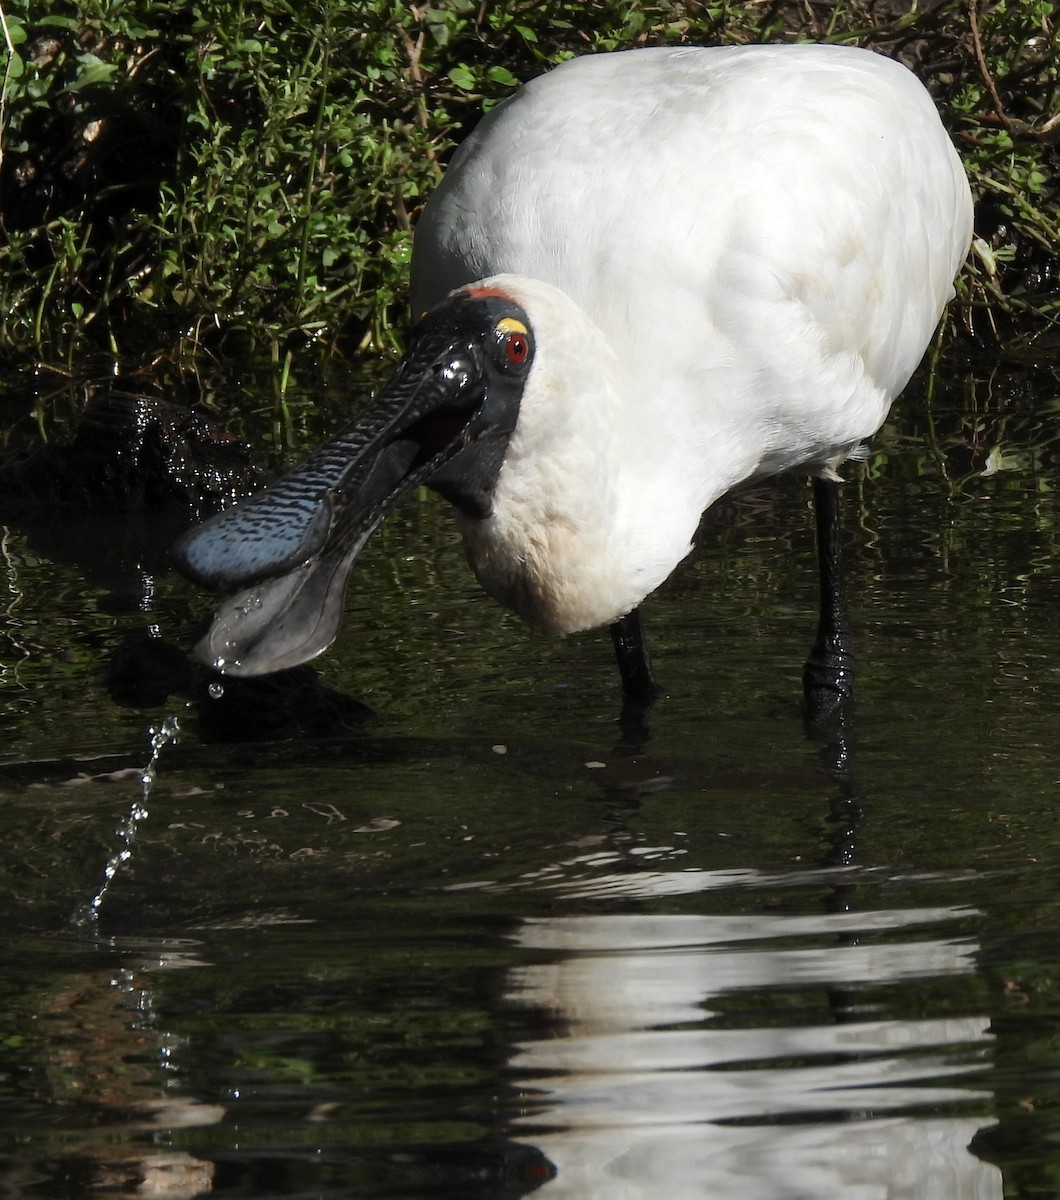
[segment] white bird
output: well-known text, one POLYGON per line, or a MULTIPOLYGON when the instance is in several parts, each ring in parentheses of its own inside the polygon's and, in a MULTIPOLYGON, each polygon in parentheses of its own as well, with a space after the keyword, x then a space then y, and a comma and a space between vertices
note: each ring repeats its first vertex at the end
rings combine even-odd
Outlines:
POLYGON ((972 205, 966 176, 929 95, 905 66, 865 50, 816 45, 642 49, 576 58, 526 85, 485 116, 455 156, 416 228, 412 273, 413 311, 425 311, 402 365, 369 412, 272 488, 184 536, 174 554, 183 572, 207 586, 231 592, 198 650, 205 661, 233 674, 258 674, 295 665, 323 651, 337 634, 347 578, 360 546, 402 495, 425 480, 456 505, 471 566, 485 590, 537 628, 561 634, 611 624, 626 691, 647 696, 654 689, 636 608, 685 558, 704 510, 741 483, 799 467, 815 477, 822 578, 822 617, 807 679, 843 700, 849 691, 850 664, 838 577, 837 467, 877 431, 929 344, 971 239, 972 205))

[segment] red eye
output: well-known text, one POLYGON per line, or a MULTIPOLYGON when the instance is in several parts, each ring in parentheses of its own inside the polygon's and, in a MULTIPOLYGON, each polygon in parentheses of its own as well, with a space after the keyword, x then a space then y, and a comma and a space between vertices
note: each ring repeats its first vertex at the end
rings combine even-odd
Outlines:
POLYGON ((523 365, 529 357, 530 351, 529 338, 525 333, 514 332, 507 335, 505 342, 505 349, 509 362, 515 365, 523 365))

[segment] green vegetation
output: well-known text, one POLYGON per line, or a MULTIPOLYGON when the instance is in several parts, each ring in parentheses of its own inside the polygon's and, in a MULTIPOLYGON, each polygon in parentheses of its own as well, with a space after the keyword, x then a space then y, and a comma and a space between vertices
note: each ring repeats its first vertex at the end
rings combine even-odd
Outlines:
POLYGON ((1055 274, 1060 235, 1057 165, 1060 115, 1057 20, 1049 0, 922 4, 860 0, 832 5, 595 0, 440 0, 414 4, 385 0, 66 0, 0 0, 6 55, 0 98, 0 361, 11 367, 37 362, 70 367, 89 348, 101 349, 123 365, 190 362, 220 348, 266 350, 286 369, 295 356, 370 346, 385 352, 400 339, 412 226, 452 147, 480 113, 524 79, 573 54, 655 43, 821 40, 867 45, 907 61, 934 91, 969 166, 979 203, 979 235, 957 320, 979 338, 1035 337, 1052 324, 1058 307, 1055 274))

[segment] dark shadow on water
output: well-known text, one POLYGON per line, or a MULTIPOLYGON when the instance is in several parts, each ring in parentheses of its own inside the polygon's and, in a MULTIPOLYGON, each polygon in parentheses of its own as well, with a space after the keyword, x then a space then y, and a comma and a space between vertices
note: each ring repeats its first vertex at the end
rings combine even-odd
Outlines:
POLYGON ((321 739, 339 738, 359 732, 373 714, 368 706, 321 683, 315 669, 305 666, 259 678, 241 679, 224 676, 191 660, 184 651, 148 629, 127 636, 114 653, 107 673, 106 686, 115 703, 128 707, 150 709, 163 705, 172 697, 191 701, 196 709, 198 735, 205 743, 279 740, 290 738, 321 739))

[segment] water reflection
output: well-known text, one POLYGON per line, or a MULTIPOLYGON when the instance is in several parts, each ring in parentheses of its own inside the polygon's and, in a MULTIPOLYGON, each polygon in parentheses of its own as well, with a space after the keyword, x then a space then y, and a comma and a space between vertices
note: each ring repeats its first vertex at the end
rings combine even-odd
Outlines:
MULTIPOLYGON (((24 1146, 46 1144, 49 1152, 14 1163, 7 1159, 0 1183, 6 1194, 23 1195, 27 1179, 55 1176, 67 1189, 65 1195, 164 1197, 168 1200, 187 1200, 210 1192, 215 1164, 172 1143, 184 1132, 214 1125, 224 1118, 224 1107, 201 1100, 181 1087, 177 1065, 187 1040, 163 1027, 156 1012, 154 992, 159 974, 205 966, 191 945, 172 942, 138 951, 100 942, 95 949, 101 964, 51 975, 31 1016, 33 1033, 48 1040, 34 1071, 23 1082, 20 1108, 10 1113, 9 1135, 24 1146), (38 1123, 29 1118, 33 1110, 48 1111, 48 1119, 38 1123)), ((71 941, 70 953, 80 956, 91 944, 71 941)))
MULTIPOLYGON (((991 1045, 988 1016, 881 1018, 867 990, 974 972, 974 943, 945 935, 937 927, 970 916, 966 908, 924 908, 856 914, 718 916, 625 914, 561 917, 523 922, 516 941, 542 958, 510 973, 507 1000, 545 1011, 554 1023, 554 1036, 520 1044, 510 1064, 527 1105, 514 1130, 550 1159, 557 1173, 539 1194, 553 1197, 816 1197, 909 1196, 967 1200, 1002 1196, 1001 1172, 968 1153, 968 1144, 992 1120, 965 1113, 989 1096, 959 1079, 982 1065, 991 1045)), ((733 884, 732 872, 654 872, 624 877, 627 892, 674 894, 733 884)), ((611 894, 622 887, 620 874, 606 882, 611 894)))

